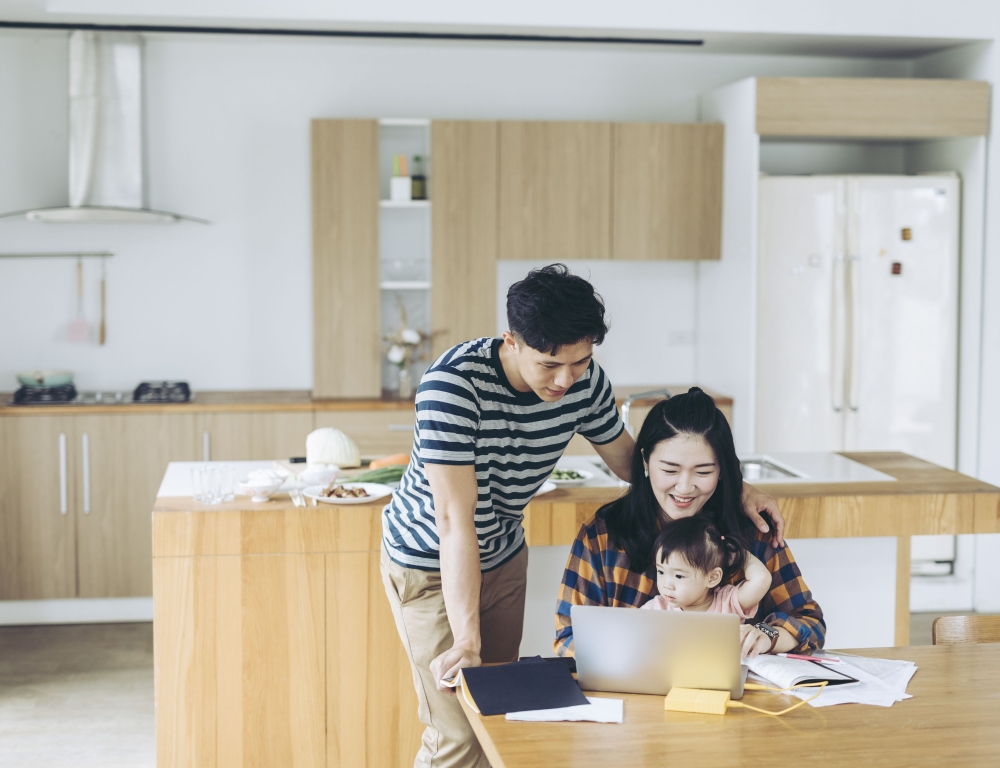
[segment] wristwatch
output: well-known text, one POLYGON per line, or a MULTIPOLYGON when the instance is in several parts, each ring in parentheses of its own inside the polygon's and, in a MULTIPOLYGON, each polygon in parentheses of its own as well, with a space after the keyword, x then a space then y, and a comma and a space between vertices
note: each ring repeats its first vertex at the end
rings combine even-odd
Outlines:
POLYGON ((779 633, 777 629, 763 622, 760 622, 753 625, 753 626, 771 639, 771 645, 766 653, 771 653, 774 649, 778 639, 779 633))

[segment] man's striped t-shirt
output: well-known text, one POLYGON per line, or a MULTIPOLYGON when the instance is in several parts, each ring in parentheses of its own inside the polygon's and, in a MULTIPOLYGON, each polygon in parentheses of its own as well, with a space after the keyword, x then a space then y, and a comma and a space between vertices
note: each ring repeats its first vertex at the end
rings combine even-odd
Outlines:
POLYGON ((439 541, 432 495, 423 469, 426 464, 474 465, 479 488, 475 516, 482 570, 487 571, 503 564, 523 547, 522 511, 555 466, 573 435, 578 432, 595 444, 605 444, 617 438, 624 429, 608 379, 594 359, 577 382, 556 402, 545 402, 533 392, 520 393, 510 385, 499 358, 501 339, 483 338, 460 344, 442 355, 422 377, 416 396, 416 424, 411 461, 383 514, 383 539, 390 557, 400 565, 426 570, 440 570, 439 541))

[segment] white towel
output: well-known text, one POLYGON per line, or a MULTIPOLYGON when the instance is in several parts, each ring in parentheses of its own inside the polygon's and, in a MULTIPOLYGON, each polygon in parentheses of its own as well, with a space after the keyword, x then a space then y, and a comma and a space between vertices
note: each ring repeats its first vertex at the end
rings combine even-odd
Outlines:
POLYGON ((510 712, 505 715, 505 719, 511 721, 541 722, 562 721, 584 721, 604 723, 616 723, 621 724, 623 720, 623 700, 592 697, 586 697, 591 704, 550 709, 515 712, 510 712))

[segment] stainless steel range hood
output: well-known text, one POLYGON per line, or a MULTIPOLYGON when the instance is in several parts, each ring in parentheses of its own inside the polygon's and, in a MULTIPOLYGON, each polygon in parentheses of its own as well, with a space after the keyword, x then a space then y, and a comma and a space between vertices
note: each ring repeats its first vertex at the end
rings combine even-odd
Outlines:
POLYGON ((23 216, 29 221, 71 223, 171 223, 185 220, 208 223, 201 219, 148 209, 144 204, 144 188, 142 111, 142 39, 138 34, 104 33, 76 30, 71 33, 69 43, 69 205, 15 212, 0 217, 23 216))

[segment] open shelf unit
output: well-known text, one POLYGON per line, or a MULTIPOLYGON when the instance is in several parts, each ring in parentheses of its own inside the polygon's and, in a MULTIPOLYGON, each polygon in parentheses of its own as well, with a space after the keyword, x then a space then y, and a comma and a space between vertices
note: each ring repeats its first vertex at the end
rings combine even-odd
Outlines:
MULTIPOLYGON (((404 118, 399 119, 382 119, 378 120, 379 192, 379 252, 380 330, 382 339, 394 334, 402 327, 404 313, 408 327, 429 334, 431 331, 431 200, 396 201, 390 199, 390 180, 393 174, 393 157, 403 153, 411 163, 415 154, 424 158, 424 168, 429 180, 430 120, 404 118)), ((381 357, 382 389, 392 391, 398 388, 398 367, 388 361, 383 350, 381 357)), ((431 361, 426 358, 409 366, 414 388, 431 361)))

